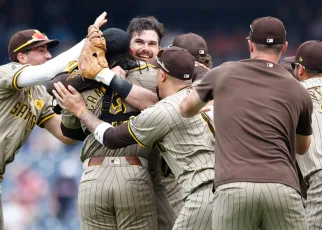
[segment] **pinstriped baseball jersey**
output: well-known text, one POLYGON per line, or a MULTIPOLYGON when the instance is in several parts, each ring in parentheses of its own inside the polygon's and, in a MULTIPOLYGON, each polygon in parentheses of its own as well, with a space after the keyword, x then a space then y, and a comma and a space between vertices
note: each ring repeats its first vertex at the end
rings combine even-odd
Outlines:
MULTIPOLYGON (((138 145, 133 145, 120 149, 111 150, 100 144, 95 138, 93 134, 91 134, 85 139, 82 151, 81 156, 82 161, 90 157, 97 156, 139 156, 148 159, 150 153, 152 145, 148 148, 143 148, 138 145)), ((148 64, 147 65, 143 65, 129 72, 127 78, 133 84, 141 86, 155 92, 156 84, 156 73, 157 71, 152 65, 148 64)), ((103 94, 99 96, 91 90, 85 92, 83 92, 82 95, 86 100, 87 105, 88 109, 92 111, 95 115, 100 116, 102 104, 102 98, 103 94)), ((138 111, 137 109, 130 105, 125 101, 116 93, 114 93, 110 109, 111 114, 125 113, 133 111, 138 111)))
MULTIPOLYGON (((170 206, 166 198, 165 194, 160 187, 160 180, 159 163, 158 159, 159 153, 158 149, 153 147, 152 145, 147 148, 143 148, 138 145, 132 145, 122 149, 110 150, 99 143, 91 133, 85 140, 81 154, 81 160, 84 161, 89 158, 95 156, 113 157, 132 156, 139 156, 148 160, 149 171, 154 188, 155 195, 156 195, 155 199, 158 217, 158 226, 160 230, 164 230, 171 229, 175 220, 173 211, 170 206)), ((126 79, 135 84, 140 85, 155 92, 156 80, 156 69, 148 66, 139 68, 139 71, 130 71, 126 79)), ((101 116, 102 100, 103 93, 95 93, 94 89, 82 93, 83 98, 85 98, 87 107, 97 116, 101 116)), ((125 113, 138 110, 121 99, 118 94, 114 93, 112 103, 110 109, 111 114, 125 113)), ((64 114, 65 118, 63 118, 64 125, 74 128, 78 128, 79 126, 72 116, 64 114)), ((123 180, 126 176, 126 172, 124 175, 124 170, 127 171, 130 167, 122 169, 116 171, 122 179, 115 180, 113 183, 123 183, 127 184, 129 183, 123 180)), ((86 221, 86 215, 84 210, 88 208, 89 204, 84 204, 81 198, 79 205, 80 211, 81 219, 86 221)), ((80 188, 80 197, 88 197, 87 192, 91 187, 83 183, 80 188)), ((128 204, 136 208, 141 208, 142 198, 133 201, 128 198, 128 204)), ((119 188, 118 193, 122 196, 128 196, 128 190, 119 188)), ((145 196, 144 201, 149 203, 149 195, 150 191, 146 190, 144 194, 135 194, 145 196)), ((139 182, 145 179, 142 174, 142 177, 136 178, 133 182, 137 181, 139 182)), ((123 206, 124 214, 132 215, 126 211, 126 206, 123 206)), ((130 171, 134 171, 138 169, 134 166, 130 171)), ((133 197, 136 190, 133 187, 132 193, 133 197)), ((96 192, 95 196, 99 196, 99 192, 96 192)), ((155 206, 149 206, 152 210, 155 206)), ((141 190, 145 188, 141 186, 141 190)), ((125 224, 126 220, 122 220, 125 224)), ((154 219, 150 217, 151 221, 154 219)))
POLYGON ((139 116, 129 121, 129 129, 133 137, 143 146, 147 146, 152 143, 156 142, 169 166, 174 174, 178 182, 183 188, 186 196, 203 184, 207 183, 211 183, 214 177, 214 138, 208 127, 208 123, 204 120, 200 114, 191 118, 184 118, 179 115, 179 104, 186 95, 189 89, 185 88, 162 100, 156 104, 141 112, 139 116))
POLYGON ((297 160, 302 173, 304 178, 308 177, 315 172, 322 169, 322 129, 321 131, 322 123, 322 78, 311 78, 302 82, 303 86, 307 89, 312 99, 313 103, 312 126, 313 132, 312 134, 310 147, 307 153, 303 155, 297 155, 297 160))
POLYGON ((53 99, 46 91, 45 86, 35 86, 23 88, 17 88, 16 81, 17 77, 23 70, 26 65, 22 65, 14 62, 7 64, 0 67, 0 118, 1 116, 0 125, 0 147, 2 156, 0 162, 0 176, 4 173, 6 164, 12 162, 16 153, 18 152, 21 147, 27 140, 36 124, 40 126, 44 122, 54 116, 55 114, 52 110, 52 105, 53 99))

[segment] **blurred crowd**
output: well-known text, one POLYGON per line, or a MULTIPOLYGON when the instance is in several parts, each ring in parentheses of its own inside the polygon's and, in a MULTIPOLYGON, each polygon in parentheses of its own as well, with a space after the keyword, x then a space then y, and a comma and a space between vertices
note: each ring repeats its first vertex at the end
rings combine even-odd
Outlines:
MULTIPOLYGON (((296 48, 305 40, 322 40, 322 12, 317 11, 322 7, 322 2, 314 0, 304 1, 292 1, 292 6, 280 1, 271 1, 261 5, 252 0, 247 3, 235 0, 220 2, 207 0, 195 1, 151 1, 143 0, 138 2, 132 1, 118 1, 110 5, 101 1, 95 0, 90 1, 84 0, 77 1, 77 6, 72 1, 60 0, 49 0, 45 2, 37 0, 0 0, 0 60, 2 64, 8 62, 7 46, 10 38, 16 31, 29 28, 36 28, 47 34, 49 38, 61 39, 61 44, 52 52, 53 56, 69 48, 83 38, 87 32, 87 28, 103 10, 107 10, 109 22, 102 28, 115 27, 125 29, 131 18, 137 15, 155 15, 165 26, 166 35, 160 45, 168 46, 178 34, 192 32, 199 34, 205 38, 215 66, 229 60, 236 60, 248 58, 249 54, 245 38, 249 30, 249 25, 254 18, 269 15, 280 18, 286 26, 289 48, 286 55, 292 55, 296 52, 296 48)), ((81 143, 66 147, 41 128, 36 128, 33 132, 26 145, 21 149, 13 163, 8 165, 2 185, 2 197, 6 230, 80 229, 77 214, 77 190, 81 172, 81 163, 79 159, 81 143)))

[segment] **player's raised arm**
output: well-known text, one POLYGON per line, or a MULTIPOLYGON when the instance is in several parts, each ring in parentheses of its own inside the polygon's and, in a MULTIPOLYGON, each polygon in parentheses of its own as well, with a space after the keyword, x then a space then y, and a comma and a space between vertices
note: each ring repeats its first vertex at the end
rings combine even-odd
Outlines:
MULTIPOLYGON (((83 40, 70 49, 61 54, 54 58, 42 64, 35 65, 26 67, 16 75, 16 87, 19 88, 35 85, 45 84, 53 78, 59 73, 63 71, 64 67, 70 62, 78 58, 83 47, 85 40, 84 38, 83 40)), ((9 45, 9 52, 14 59, 13 61, 18 61, 22 64, 28 64, 28 54, 25 53, 27 47, 32 48, 29 44, 38 44, 39 47, 39 42, 46 44, 52 41, 48 39, 45 35, 36 31, 34 35, 30 35, 30 39, 25 41, 25 43, 17 47, 11 42, 12 46, 9 45)), ((104 12, 94 21, 94 26, 99 27, 106 23, 106 12, 104 12)), ((47 58, 49 59, 51 58, 50 53, 47 58)), ((42 50, 43 53, 47 50, 42 50)))

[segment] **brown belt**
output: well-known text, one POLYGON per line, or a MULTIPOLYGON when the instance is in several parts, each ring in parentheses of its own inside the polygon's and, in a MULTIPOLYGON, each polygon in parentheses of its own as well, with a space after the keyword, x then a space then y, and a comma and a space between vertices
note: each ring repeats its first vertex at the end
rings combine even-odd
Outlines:
MULTIPOLYGON (((139 157, 132 156, 129 156, 125 157, 125 158, 129 165, 135 165, 142 166, 141 159, 140 161, 139 157)), ((89 166, 97 165, 101 165, 103 162, 105 158, 106 157, 92 157, 94 158, 90 158, 88 165, 89 166)), ((114 161, 115 160, 111 159, 111 163, 114 163, 114 161)))

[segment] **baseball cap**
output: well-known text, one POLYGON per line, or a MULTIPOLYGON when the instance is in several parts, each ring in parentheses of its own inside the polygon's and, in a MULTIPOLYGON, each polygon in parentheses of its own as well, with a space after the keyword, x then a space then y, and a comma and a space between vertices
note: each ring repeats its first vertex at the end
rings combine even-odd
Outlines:
POLYGON ((106 56, 106 58, 114 58, 125 54, 129 52, 129 38, 127 32, 124 31, 118 28, 109 28, 102 32, 104 37, 105 38, 107 51, 106 56))
POLYGON ((269 16, 267 17, 263 17, 255 19, 250 26, 250 36, 246 38, 257 44, 264 44, 269 45, 284 44, 286 40, 286 31, 283 23, 279 19, 269 16))
POLYGON ((322 70, 322 43, 321 41, 311 40, 312 41, 307 41, 302 44, 298 49, 295 56, 287 57, 283 59, 286 61, 292 63, 299 63, 305 67, 306 68, 316 70, 322 70))
POLYGON ((13 61, 14 60, 16 60, 17 54, 33 48, 41 46, 46 44, 48 48, 51 48, 56 46, 59 44, 59 40, 49 40, 47 36, 39 31, 35 29, 30 29, 26 30, 20 31, 16 33, 11 37, 8 48, 9 59, 13 61))
POLYGON ((155 58, 150 61, 152 65, 154 65, 160 68, 168 74, 173 77, 183 80, 188 80, 192 79, 194 71, 195 63, 195 58, 185 49, 174 46, 167 48, 165 48, 160 50, 155 58))
POLYGON ((174 39, 173 44, 173 46, 175 46, 183 48, 189 51, 192 55, 196 56, 198 55, 205 56, 208 52, 206 41, 200 36, 194 33, 189 33, 185 34, 179 35, 174 39))

